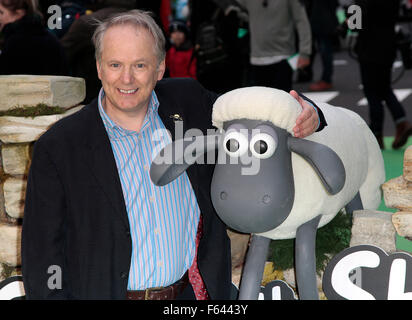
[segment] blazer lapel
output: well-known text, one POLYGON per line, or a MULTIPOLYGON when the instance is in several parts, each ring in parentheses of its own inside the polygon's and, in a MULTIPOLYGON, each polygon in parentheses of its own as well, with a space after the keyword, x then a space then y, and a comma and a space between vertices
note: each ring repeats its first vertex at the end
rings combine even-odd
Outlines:
MULTIPOLYGON (((178 121, 183 121, 183 135, 185 131, 191 128, 190 123, 190 119, 187 119, 183 108, 175 104, 170 103, 167 99, 163 99, 161 95, 158 94, 159 106, 158 112, 161 119, 166 129, 170 131, 172 137, 172 141, 175 141, 176 138, 184 138, 182 137, 176 137, 176 125, 178 121)), ((186 172, 196 196, 198 198, 200 194, 199 188, 198 177, 198 169, 197 171, 199 165, 196 164, 189 167, 186 172)))
POLYGON ((110 141, 103 123, 98 111, 97 100, 96 100, 87 106, 90 126, 88 129, 88 134, 85 138, 85 151, 84 149, 85 159, 89 166, 92 173, 95 177, 100 186, 111 203, 114 211, 124 223, 128 231, 129 229, 129 223, 123 193, 119 176, 110 141))

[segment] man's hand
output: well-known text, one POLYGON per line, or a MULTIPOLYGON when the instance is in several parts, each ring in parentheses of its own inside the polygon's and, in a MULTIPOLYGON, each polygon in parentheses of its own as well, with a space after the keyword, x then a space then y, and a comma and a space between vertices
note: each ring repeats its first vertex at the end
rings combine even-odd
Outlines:
POLYGON ((310 63, 310 59, 305 57, 300 56, 298 59, 297 66, 298 70, 299 69, 303 68, 309 65, 310 63))
POLYGON ((296 121, 295 127, 293 128, 294 136, 299 138, 303 138, 308 136, 315 132, 318 126, 319 122, 319 118, 317 113, 313 107, 307 102, 300 97, 296 91, 292 90, 290 92, 291 96, 295 98, 298 101, 302 108, 302 111, 296 121))

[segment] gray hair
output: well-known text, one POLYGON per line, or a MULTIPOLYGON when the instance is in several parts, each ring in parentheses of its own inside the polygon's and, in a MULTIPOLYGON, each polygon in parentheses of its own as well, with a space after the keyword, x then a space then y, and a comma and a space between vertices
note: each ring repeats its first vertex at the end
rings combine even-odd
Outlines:
POLYGON ((111 27, 119 25, 131 25, 137 28, 145 28, 153 36, 155 43, 155 51, 159 65, 164 60, 166 55, 165 46, 166 41, 163 32, 154 20, 150 12, 148 12, 136 9, 116 14, 103 21, 97 21, 98 26, 93 35, 92 40, 95 47, 95 55, 96 59, 100 64, 102 55, 102 43, 105 32, 111 27))

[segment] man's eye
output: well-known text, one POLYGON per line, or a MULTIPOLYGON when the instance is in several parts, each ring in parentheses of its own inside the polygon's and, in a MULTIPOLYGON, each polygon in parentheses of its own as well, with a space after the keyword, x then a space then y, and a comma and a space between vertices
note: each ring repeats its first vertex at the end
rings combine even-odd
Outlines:
POLYGON ((136 67, 139 68, 143 68, 144 66, 144 64, 142 63, 136 64, 136 67))
POLYGON ((110 66, 114 68, 118 68, 120 65, 117 63, 112 63, 110 66))

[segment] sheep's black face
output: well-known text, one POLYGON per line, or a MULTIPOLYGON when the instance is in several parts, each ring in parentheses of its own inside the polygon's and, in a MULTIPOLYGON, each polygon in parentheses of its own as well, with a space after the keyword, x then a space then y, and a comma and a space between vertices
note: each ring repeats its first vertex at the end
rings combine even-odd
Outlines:
POLYGON ((222 144, 219 150, 219 159, 214 172, 211 188, 212 202, 218 214, 225 223, 230 227, 241 232, 250 233, 259 233, 271 230, 280 225, 288 216, 293 204, 294 196, 294 184, 291 160, 291 154, 287 146, 287 138, 289 134, 286 130, 275 127, 272 123, 253 120, 241 119, 242 120, 231 121, 224 124, 225 135, 222 140, 222 144))

